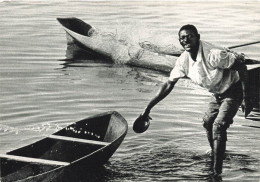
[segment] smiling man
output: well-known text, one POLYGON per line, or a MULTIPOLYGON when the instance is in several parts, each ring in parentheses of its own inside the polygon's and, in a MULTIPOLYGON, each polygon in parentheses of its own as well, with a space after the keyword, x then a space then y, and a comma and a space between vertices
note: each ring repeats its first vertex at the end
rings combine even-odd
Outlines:
POLYGON ((175 66, 171 72, 168 81, 164 83, 158 93, 150 102, 142 115, 142 117, 149 121, 149 114, 152 108, 169 94, 172 90, 177 81, 181 78, 186 77, 190 78, 195 83, 205 88, 210 92, 213 93, 208 109, 203 118, 203 125, 206 130, 207 136, 212 152, 214 160, 214 175, 219 176, 222 172, 223 159, 226 147, 227 135, 226 129, 233 123, 233 119, 241 103, 243 107, 248 108, 250 104, 249 102, 247 88, 247 71, 244 62, 244 56, 235 52, 229 50, 209 43, 204 41, 200 40, 200 35, 194 25, 185 25, 179 29, 179 42, 185 50, 177 60, 175 66))

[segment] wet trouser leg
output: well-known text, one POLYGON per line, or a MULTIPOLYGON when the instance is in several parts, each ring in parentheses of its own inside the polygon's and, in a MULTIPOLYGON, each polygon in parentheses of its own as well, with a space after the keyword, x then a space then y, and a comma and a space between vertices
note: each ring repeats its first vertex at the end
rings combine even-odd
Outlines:
POLYGON ((214 147, 213 151, 214 155, 214 164, 213 169, 214 167, 214 173, 216 174, 220 174, 222 173, 222 169, 223 163, 226 147, 226 141, 214 140, 214 147))
POLYGON ((203 127, 205 128, 207 136, 208 141, 211 148, 213 151, 213 124, 219 112, 219 110, 220 104, 216 101, 215 97, 212 97, 210 102, 208 106, 208 110, 205 114, 203 118, 203 127))
POLYGON ((207 138, 210 146, 213 151, 214 144, 213 141, 213 137, 212 130, 208 130, 210 131, 206 130, 207 138))
POLYGON ((213 129, 214 151, 213 149, 214 157, 214 172, 218 174, 222 174, 222 170, 223 160, 226 148, 227 134, 227 130, 232 122, 233 124, 233 119, 236 114, 241 103, 241 99, 239 98, 232 98, 226 97, 228 98, 220 98, 220 103, 219 112, 213 124, 213 129))
POLYGON ((203 119, 204 122, 203 125, 206 129, 207 135, 210 145, 213 150, 214 160, 214 172, 217 174, 221 174, 222 172, 223 159, 224 157, 226 146, 227 137, 227 133, 226 131, 233 122, 233 118, 235 115, 241 103, 241 98, 219 97, 215 98, 213 97, 209 105, 209 109, 206 113, 203 119))
POLYGON ((223 163, 226 147, 227 136, 226 129, 222 128, 217 124, 217 123, 213 125, 213 138, 214 142, 213 147, 214 165, 213 167, 214 169, 214 173, 216 174, 220 174, 222 173, 222 169, 223 163))

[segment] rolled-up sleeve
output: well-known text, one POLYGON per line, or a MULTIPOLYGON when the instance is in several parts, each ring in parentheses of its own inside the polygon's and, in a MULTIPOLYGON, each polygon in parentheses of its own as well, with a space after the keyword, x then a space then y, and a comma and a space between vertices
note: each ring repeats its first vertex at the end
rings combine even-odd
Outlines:
POLYGON ((217 49, 213 49, 209 52, 211 53, 208 55, 209 64, 210 63, 212 67, 216 68, 227 69, 231 68, 232 66, 235 62, 236 56, 232 53, 228 51, 224 50, 217 49))

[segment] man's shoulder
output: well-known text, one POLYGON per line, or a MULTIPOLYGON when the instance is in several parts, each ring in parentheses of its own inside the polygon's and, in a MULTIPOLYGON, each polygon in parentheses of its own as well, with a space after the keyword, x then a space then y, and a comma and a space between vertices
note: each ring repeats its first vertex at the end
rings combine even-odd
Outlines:
POLYGON ((203 53, 206 57, 206 59, 209 55, 216 54, 216 53, 219 54, 226 49, 222 46, 216 45, 205 41, 201 41, 203 53))

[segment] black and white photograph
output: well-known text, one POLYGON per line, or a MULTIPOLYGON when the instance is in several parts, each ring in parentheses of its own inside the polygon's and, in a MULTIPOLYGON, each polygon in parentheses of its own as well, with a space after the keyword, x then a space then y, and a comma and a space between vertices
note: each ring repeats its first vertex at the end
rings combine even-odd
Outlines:
POLYGON ((260 176, 260 0, 218 0, 212 1, 198 0, 61 0, 0 0, 0 164, 0 182, 173 182, 177 181, 190 182, 259 182, 260 176))

